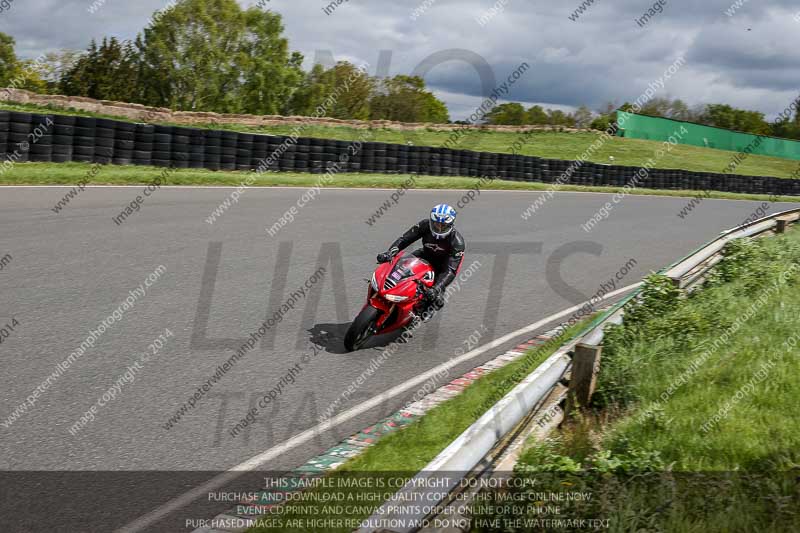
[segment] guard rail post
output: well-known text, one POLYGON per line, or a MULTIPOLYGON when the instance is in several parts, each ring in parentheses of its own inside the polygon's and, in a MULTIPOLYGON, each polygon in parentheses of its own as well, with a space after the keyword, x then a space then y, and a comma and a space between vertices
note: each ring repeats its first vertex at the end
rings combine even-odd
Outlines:
POLYGON ((570 378, 566 412, 569 416, 575 408, 586 409, 596 386, 600 363, 602 347, 594 345, 579 343, 575 347, 572 359, 572 373, 570 378))

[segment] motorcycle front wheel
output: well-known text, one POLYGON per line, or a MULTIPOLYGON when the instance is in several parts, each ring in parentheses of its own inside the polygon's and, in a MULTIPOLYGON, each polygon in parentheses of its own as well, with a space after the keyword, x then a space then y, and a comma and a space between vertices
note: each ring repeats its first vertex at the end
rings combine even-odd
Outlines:
POLYGON ((375 332, 375 325, 381 312, 370 305, 366 305, 362 310, 349 327, 344 339, 344 344, 347 351, 351 351, 358 350, 375 332))

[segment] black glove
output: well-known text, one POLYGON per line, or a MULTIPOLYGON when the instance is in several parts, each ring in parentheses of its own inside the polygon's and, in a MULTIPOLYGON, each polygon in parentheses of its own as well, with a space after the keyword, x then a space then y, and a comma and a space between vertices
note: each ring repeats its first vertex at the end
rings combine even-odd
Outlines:
POLYGON ((425 299, 432 302, 438 300, 441 295, 441 290, 435 286, 425 290, 424 295, 425 299))
POLYGON ((377 259, 377 263, 385 263, 391 261, 395 255, 399 252, 399 248, 394 247, 386 252, 378 254, 377 259))

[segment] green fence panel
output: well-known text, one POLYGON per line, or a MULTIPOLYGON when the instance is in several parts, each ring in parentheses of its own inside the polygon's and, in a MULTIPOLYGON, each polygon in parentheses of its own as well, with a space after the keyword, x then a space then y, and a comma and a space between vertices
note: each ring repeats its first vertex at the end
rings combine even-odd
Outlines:
POLYGON ((729 151, 743 152, 747 150, 754 154, 800 160, 800 141, 771 137, 760 137, 756 135, 692 123, 619 111, 617 116, 620 127, 616 135, 631 138, 658 141, 665 141, 683 126, 688 132, 677 138, 679 143, 683 144, 729 151))

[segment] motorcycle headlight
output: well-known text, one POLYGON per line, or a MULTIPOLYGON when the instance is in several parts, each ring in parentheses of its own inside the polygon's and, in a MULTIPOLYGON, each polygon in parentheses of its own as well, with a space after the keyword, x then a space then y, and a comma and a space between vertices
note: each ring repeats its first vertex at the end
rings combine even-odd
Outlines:
POLYGON ((390 301, 395 302, 400 302, 404 301, 408 299, 408 297, 404 296, 389 295, 385 295, 385 298, 390 301))
POLYGON ((375 276, 374 272, 373 274, 370 282, 373 289, 374 290, 377 292, 379 292, 379 290, 377 282, 375 276))

